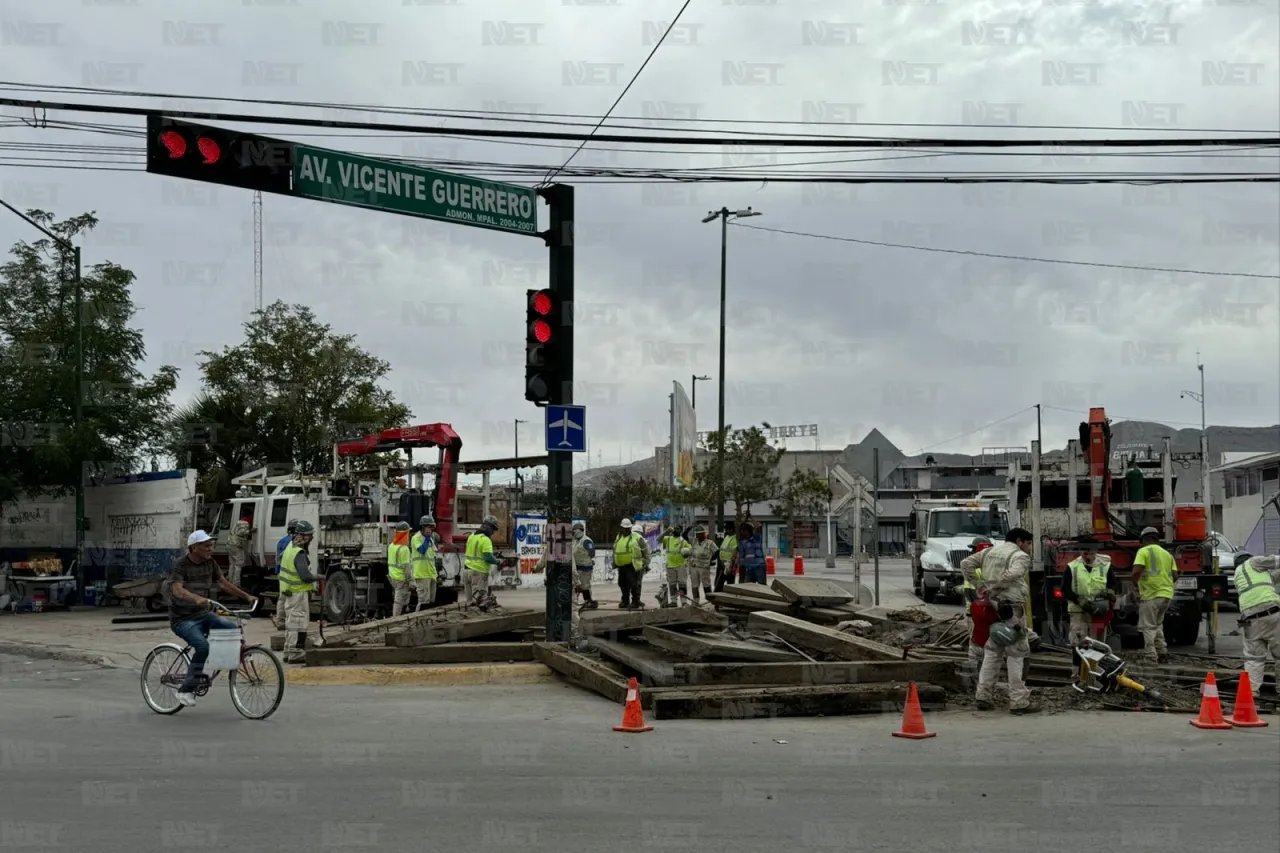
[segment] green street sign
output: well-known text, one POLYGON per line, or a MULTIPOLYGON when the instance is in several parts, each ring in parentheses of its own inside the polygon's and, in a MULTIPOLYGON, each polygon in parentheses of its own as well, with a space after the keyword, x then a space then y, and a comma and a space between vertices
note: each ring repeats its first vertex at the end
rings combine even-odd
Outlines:
POLYGON ((532 188, 422 168, 396 162, 296 144, 293 166, 293 194, 301 197, 502 231, 529 234, 537 233, 537 194, 532 188))

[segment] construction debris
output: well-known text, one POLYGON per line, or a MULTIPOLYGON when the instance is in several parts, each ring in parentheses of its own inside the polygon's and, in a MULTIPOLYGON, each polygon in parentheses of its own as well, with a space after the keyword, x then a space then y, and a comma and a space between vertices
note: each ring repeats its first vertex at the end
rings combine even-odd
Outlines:
POLYGON ((724 616, 700 607, 689 606, 685 607, 651 609, 635 611, 612 611, 596 610, 582 613, 579 620, 583 633, 589 636, 607 636, 614 637, 625 636, 641 632, 646 626, 663 627, 684 627, 725 628, 728 623, 724 616))
POLYGON ((772 584, 772 589, 789 602, 804 607, 815 607, 819 608, 834 607, 853 601, 855 596, 834 581, 815 578, 776 578, 772 584))
POLYGON ((749 615, 747 623, 749 628, 763 632, 772 632, 785 640, 809 651, 830 655, 839 660, 904 660, 906 655, 904 650, 821 626, 811 624, 791 616, 765 612, 759 612, 749 615))
POLYGON ((711 660, 758 662, 784 662, 803 661, 804 657, 792 651, 780 649, 764 644, 734 639, 714 637, 696 633, 683 634, 670 630, 649 626, 643 629, 643 638, 649 645, 681 656, 690 661, 699 662, 711 660))

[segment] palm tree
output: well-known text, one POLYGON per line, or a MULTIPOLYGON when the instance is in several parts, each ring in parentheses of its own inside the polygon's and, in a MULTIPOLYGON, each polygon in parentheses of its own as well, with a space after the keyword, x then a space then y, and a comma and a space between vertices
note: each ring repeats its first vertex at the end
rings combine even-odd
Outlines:
POLYGON ((167 449, 180 464, 200 471, 199 488, 207 504, 223 501, 234 493, 233 478, 252 468, 281 457, 272 455, 275 449, 268 426, 250 401, 229 396, 216 396, 202 390, 189 404, 176 408, 169 424, 171 437, 167 449))

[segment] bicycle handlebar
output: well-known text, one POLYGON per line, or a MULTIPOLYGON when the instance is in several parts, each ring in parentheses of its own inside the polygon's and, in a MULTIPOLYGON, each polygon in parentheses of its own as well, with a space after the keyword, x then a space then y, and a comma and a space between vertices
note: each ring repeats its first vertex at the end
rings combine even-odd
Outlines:
POLYGON ((256 597, 251 606, 247 609, 234 610, 214 600, 210 599, 213 611, 238 616, 245 615, 243 616, 251 615, 257 608, 262 599, 256 597))

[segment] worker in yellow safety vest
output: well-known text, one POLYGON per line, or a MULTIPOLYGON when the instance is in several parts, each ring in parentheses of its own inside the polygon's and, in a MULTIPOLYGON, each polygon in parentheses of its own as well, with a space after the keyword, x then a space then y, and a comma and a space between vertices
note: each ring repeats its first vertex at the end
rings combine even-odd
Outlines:
POLYGON ((1280 582, 1280 556, 1253 556, 1243 553, 1236 556, 1234 578, 1240 616, 1237 621, 1242 631, 1244 643, 1245 670, 1248 674, 1253 695, 1257 697, 1264 678, 1265 664, 1268 657, 1274 662, 1280 662, 1280 591, 1276 590, 1280 582))
POLYGON ((631 519, 625 518, 620 521, 620 531, 614 542, 612 559, 617 572, 617 580, 621 593, 620 609, 627 610, 643 609, 645 605, 640 599, 643 574, 647 571, 650 555, 648 543, 640 532, 635 530, 631 519))
POLYGON ((410 529, 408 522, 399 522, 394 531, 392 541, 387 550, 387 560, 388 578, 393 590, 393 617, 401 615, 407 607, 412 590, 409 578, 411 562, 411 550, 409 545, 410 529))
POLYGON ((736 555, 739 543, 736 534, 735 522, 729 520, 725 525, 725 531, 721 539, 718 555, 718 564, 715 579, 715 591, 722 591, 725 586, 734 584, 734 568, 733 561, 736 555))
POLYGON ((417 596, 417 610, 421 611, 434 605, 437 585, 437 564, 440 560, 437 548, 439 538, 435 531, 435 519, 428 515, 420 518, 418 530, 410 540, 411 560, 411 572, 413 583, 417 596))
POLYGON ((489 574, 492 566, 500 565, 500 561, 494 552, 491 536, 495 533, 498 527, 498 519, 492 515, 485 515, 479 529, 468 537, 465 550, 463 575, 464 585, 464 593, 468 606, 473 605, 482 610, 486 610, 496 605, 496 600, 489 590, 489 574))
POLYGON ((1145 527, 1140 534, 1141 546, 1134 558, 1132 577, 1139 595, 1139 628, 1144 640, 1143 658, 1147 663, 1164 662, 1168 660, 1168 650, 1164 635, 1163 622, 1173 598, 1177 573, 1175 560, 1171 554, 1159 544, 1160 534, 1154 527, 1145 527))
POLYGON ((674 607, 687 600, 689 577, 686 559, 692 553, 692 545, 681 536, 678 527, 669 527, 662 542, 665 554, 666 578, 665 594, 658 597, 662 607, 674 607))
POLYGON ((1102 617, 1111 609, 1116 599, 1116 593, 1109 589, 1109 569, 1111 565, 1111 557, 1089 549, 1068 564, 1062 578, 1062 594, 1068 605, 1069 625, 1069 641, 1074 647, 1089 638, 1105 642, 1106 624, 1095 621, 1095 617, 1102 617))
POLYGON ((308 549, 314 535, 314 527, 307 520, 298 520, 295 524, 295 531, 289 544, 284 549, 279 566, 278 578, 280 602, 277 608, 281 610, 285 634, 284 655, 286 662, 301 662, 305 652, 307 631, 310 618, 310 606, 309 593, 314 589, 317 577, 311 566, 308 549))

